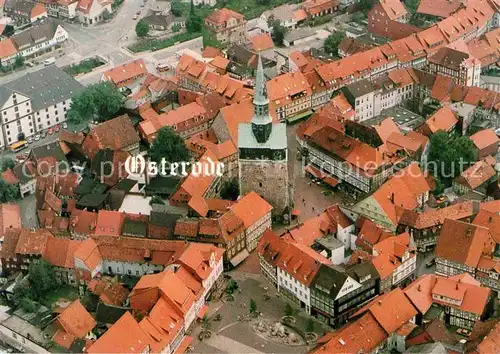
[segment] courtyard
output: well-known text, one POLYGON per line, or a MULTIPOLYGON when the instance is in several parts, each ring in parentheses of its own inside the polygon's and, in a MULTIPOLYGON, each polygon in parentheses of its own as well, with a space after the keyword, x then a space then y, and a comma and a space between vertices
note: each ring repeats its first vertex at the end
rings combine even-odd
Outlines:
MULTIPOLYGON (((313 321, 314 332, 319 338, 331 328, 309 316, 281 294, 259 274, 254 273, 255 267, 250 270, 243 263, 243 267, 228 273, 237 284, 238 288, 233 294, 234 301, 227 301, 224 295, 222 300, 210 302, 207 314, 210 323, 209 328, 212 333, 211 337, 201 341, 197 338, 202 326, 197 324, 191 335, 193 339, 192 345, 194 353, 303 353, 314 347, 315 343, 306 344, 300 333, 304 333, 312 325, 307 321, 313 321), (297 343, 285 344, 281 337, 271 338, 256 329, 261 322, 272 327, 285 316, 285 309, 288 302, 293 307, 295 323, 286 329, 297 334, 297 343), (249 306, 251 299, 255 300, 257 317, 249 316, 249 306), (217 321, 218 314, 222 318, 217 321)), ((248 258, 245 262, 254 263, 255 259, 248 258)), ((257 258, 255 252, 250 257, 257 258)))

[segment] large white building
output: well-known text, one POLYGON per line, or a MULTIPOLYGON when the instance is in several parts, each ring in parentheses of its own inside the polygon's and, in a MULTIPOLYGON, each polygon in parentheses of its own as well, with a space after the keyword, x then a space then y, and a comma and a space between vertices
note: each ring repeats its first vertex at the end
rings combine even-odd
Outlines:
POLYGON ((11 37, 0 42, 0 47, 2 50, 0 53, 0 62, 4 65, 10 65, 14 63, 16 57, 21 56, 26 59, 33 58, 47 53, 62 46, 69 38, 67 31, 61 26, 50 19, 46 19, 38 24, 23 31, 15 34, 11 37))
POLYGON ((34 135, 50 127, 66 121, 67 111, 70 107, 72 97, 83 90, 83 86, 66 73, 54 65, 29 74, 0 86, 0 111, 1 121, 0 148, 5 148, 18 141, 34 135))

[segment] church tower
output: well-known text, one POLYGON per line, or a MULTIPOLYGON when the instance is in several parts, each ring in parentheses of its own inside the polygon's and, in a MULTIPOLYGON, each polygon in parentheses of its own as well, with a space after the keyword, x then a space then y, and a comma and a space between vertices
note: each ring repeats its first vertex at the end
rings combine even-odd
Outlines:
POLYGON ((274 124, 269 113, 269 101, 267 95, 266 84, 261 59, 259 55, 253 102, 254 114, 250 123, 241 123, 238 128, 239 178, 240 195, 244 195, 254 190, 273 206, 272 216, 280 218, 289 211, 290 197, 286 125, 282 123, 274 124))

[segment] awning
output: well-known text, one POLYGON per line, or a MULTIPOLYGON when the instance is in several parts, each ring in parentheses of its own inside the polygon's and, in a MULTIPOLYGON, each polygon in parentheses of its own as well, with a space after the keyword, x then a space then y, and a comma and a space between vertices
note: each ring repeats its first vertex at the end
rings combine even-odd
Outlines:
POLYGON ((309 110, 304 112, 303 112, 288 118, 287 117, 287 122, 290 123, 296 122, 297 121, 303 118, 305 118, 313 114, 314 113, 313 110, 309 110))
POLYGON ((249 252, 245 249, 243 250, 230 260, 230 263, 235 267, 239 264, 245 259, 249 256, 249 252))
POLYGON ((327 176, 329 177, 324 178, 323 181, 324 182, 331 186, 331 187, 335 187, 339 182, 335 179, 331 177, 327 176))
POLYGON ((198 316, 199 319, 202 319, 206 314, 208 310, 208 305, 204 304, 206 305, 203 305, 199 312, 197 316, 198 316))
POLYGON ((314 177, 322 180, 325 176, 322 172, 315 168, 310 165, 308 165, 305 167, 305 171, 309 173, 314 177))
POLYGON ((190 345, 193 339, 194 338, 190 336, 186 336, 178 347, 175 351, 174 354, 184 354, 190 345))
POLYGON ((294 216, 299 216, 301 214, 300 210, 297 209, 293 209, 291 213, 293 217, 294 216))

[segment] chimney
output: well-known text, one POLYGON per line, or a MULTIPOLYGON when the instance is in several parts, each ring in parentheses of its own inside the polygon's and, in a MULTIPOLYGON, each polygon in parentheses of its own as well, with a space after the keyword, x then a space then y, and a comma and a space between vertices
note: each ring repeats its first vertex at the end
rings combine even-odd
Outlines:
POLYGON ((417 288, 417 292, 418 290, 420 293, 421 289, 421 284, 419 284, 417 288))
POLYGON ((458 290, 459 289, 458 282, 456 284, 456 290, 458 290))
POLYGON ((390 199, 393 204, 394 204, 395 195, 393 191, 391 194, 391 195, 390 199))
POLYGON ((492 223, 493 219, 491 215, 489 218, 489 223, 492 223))

